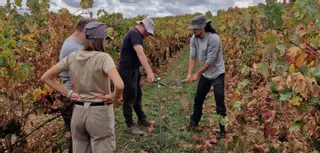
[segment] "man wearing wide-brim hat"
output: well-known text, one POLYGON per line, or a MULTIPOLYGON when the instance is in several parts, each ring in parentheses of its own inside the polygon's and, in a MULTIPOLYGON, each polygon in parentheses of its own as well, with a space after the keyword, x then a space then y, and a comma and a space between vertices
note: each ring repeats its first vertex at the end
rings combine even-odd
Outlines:
MULTIPOLYGON (((188 82, 199 80, 197 88, 196 96, 194 100, 194 110, 190 123, 187 128, 188 131, 193 130, 198 126, 200 119, 201 121, 203 103, 207 94, 208 94, 212 85, 214 88, 214 95, 216 103, 216 110, 218 114, 224 117, 226 116, 226 109, 224 101, 224 78, 225 68, 223 55, 222 50, 222 44, 220 38, 216 32, 210 24, 211 20, 206 19, 204 15, 199 15, 192 18, 192 19, 189 25, 189 29, 192 29, 194 34, 191 38, 190 43, 190 51, 189 68, 188 75, 185 81, 188 82), (192 75, 196 60, 200 62, 201 66, 200 70, 192 75)), ((220 125, 220 138, 225 138, 225 132, 224 125, 220 125)))
POLYGON ((154 35, 155 25, 151 18, 147 17, 140 21, 136 21, 137 25, 129 30, 122 41, 121 48, 119 67, 118 67, 120 75, 124 81, 125 87, 123 94, 123 113, 127 127, 127 131, 131 133, 136 134, 142 135, 143 133, 134 122, 132 116, 133 108, 138 118, 138 124, 149 127, 154 123, 148 121, 146 116, 142 108, 141 100, 142 98, 142 92, 140 84, 141 77, 140 66, 143 66, 147 73, 147 81, 152 84, 154 80, 154 75, 152 70, 149 64, 146 56, 144 52, 143 38, 154 35))

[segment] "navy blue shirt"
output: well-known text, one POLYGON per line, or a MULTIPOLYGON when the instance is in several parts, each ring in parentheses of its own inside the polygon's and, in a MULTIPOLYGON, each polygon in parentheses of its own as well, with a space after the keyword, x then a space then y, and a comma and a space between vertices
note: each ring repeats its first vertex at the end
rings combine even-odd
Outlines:
POLYGON ((141 45, 143 48, 143 37, 136 27, 132 27, 127 33, 122 41, 121 48, 120 59, 119 64, 119 68, 122 69, 133 69, 138 68, 142 65, 141 64, 136 52, 133 47, 136 45, 141 45))

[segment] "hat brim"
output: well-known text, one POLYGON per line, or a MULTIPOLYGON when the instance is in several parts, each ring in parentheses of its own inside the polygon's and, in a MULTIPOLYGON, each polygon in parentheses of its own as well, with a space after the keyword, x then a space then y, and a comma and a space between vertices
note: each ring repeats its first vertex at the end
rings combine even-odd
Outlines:
POLYGON ((110 36, 106 36, 106 39, 110 39, 110 40, 114 41, 114 38, 110 36))
MULTIPOLYGON (((154 32, 151 30, 147 28, 146 27, 146 31, 152 36, 154 36, 154 32)), ((143 23, 144 25, 143 21, 136 21, 137 24, 143 23)))
POLYGON ((152 36, 154 36, 154 32, 150 30, 146 29, 147 32, 152 36))
POLYGON ((191 29, 200 29, 205 28, 205 26, 209 23, 211 23, 211 20, 209 19, 207 19, 206 22, 200 25, 194 25, 190 24, 188 28, 191 29))

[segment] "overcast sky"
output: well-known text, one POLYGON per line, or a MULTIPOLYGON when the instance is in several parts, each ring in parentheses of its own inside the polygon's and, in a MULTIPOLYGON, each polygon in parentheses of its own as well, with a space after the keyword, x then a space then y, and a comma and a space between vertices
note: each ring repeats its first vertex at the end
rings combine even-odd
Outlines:
MULTIPOLYGON (((95 15, 97 10, 102 9, 110 13, 118 12, 122 13, 126 17, 132 17, 145 14, 151 17, 160 16, 176 15, 191 14, 197 12, 206 13, 204 12, 211 11, 215 15, 219 9, 226 9, 237 6, 240 7, 244 7, 256 5, 259 3, 264 3, 266 0, 94 0, 94 7, 92 10, 95 15)), ((75 13, 76 11, 80 9, 80 0, 50 0, 50 10, 55 11, 59 10, 61 8, 67 8, 71 13, 75 13)), ((0 0, 0 5, 5 5, 7 0, 0 0)), ((27 7, 25 5, 26 0, 23 0, 23 7, 27 7)), ((76 14, 78 15, 82 11, 78 11, 76 14)))

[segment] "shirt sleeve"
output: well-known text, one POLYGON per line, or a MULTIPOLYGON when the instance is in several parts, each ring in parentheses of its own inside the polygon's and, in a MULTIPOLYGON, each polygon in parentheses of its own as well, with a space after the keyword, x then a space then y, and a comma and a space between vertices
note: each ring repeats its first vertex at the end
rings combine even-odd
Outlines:
POLYGON ((218 38, 214 36, 213 36, 209 38, 208 43, 208 48, 207 57, 206 64, 210 64, 209 65, 213 63, 215 58, 216 58, 218 51, 218 50, 220 46, 220 42, 218 38))
POLYGON ((68 56, 64 58, 56 65, 63 71, 69 71, 68 62, 69 56, 68 56))
POLYGON ((111 68, 115 68, 116 67, 114 61, 110 55, 109 54, 105 54, 102 67, 104 72, 107 73, 109 69, 110 70, 111 68))
POLYGON ((195 46, 195 42, 194 37, 195 36, 191 37, 190 44, 190 58, 194 60, 196 60, 197 54, 197 52, 195 46))
POLYGON ((140 32, 132 32, 129 37, 130 43, 131 41, 132 46, 139 45, 143 45, 142 42, 142 38, 140 34, 138 33, 140 32))

